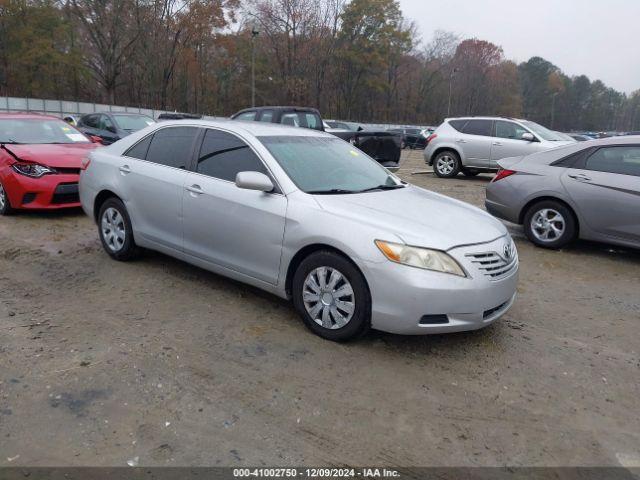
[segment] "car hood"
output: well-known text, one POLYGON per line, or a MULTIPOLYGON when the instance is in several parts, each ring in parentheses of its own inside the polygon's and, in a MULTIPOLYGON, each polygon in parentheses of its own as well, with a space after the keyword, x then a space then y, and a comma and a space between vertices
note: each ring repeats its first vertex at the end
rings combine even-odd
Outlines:
POLYGON ((45 144, 17 145, 13 144, 9 145, 5 145, 5 148, 16 156, 20 161, 32 162, 56 168, 80 168, 82 160, 88 152, 94 149, 97 145, 93 143, 77 143, 75 144, 45 144))
POLYGON ((458 246, 489 242, 507 234, 506 227, 499 221, 482 210, 457 200, 410 185, 401 189, 358 194, 315 196, 321 207, 333 214, 353 219, 364 224, 375 226, 399 237, 408 245, 447 250, 458 246))

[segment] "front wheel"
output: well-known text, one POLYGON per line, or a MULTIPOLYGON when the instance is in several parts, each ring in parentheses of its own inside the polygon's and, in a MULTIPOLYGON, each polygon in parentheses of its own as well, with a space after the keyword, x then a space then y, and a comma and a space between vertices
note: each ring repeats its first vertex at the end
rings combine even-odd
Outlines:
POLYGON ((434 168, 434 173, 441 178, 453 178, 458 174, 461 168, 460 159, 456 152, 450 151, 445 151, 438 154, 433 162, 434 168))
POLYGON ((574 216, 570 209, 563 204, 553 200, 545 200, 537 203, 530 207, 524 217, 524 230, 527 237, 536 245, 544 248, 557 249, 562 248, 574 240, 577 234, 577 224, 574 216))
POLYGON ((99 236, 104 249, 113 259, 120 261, 126 261, 134 259, 139 255, 140 251, 134 240, 131 221, 126 208, 122 201, 116 198, 110 198, 104 202, 100 209, 98 218, 99 236))
POLYGON ((363 335, 369 330, 371 318, 371 298, 363 275, 349 260, 332 251, 318 251, 305 258, 297 269, 293 279, 292 289, 294 305, 307 327, 322 338, 338 342, 347 341, 363 335))
POLYGON ((6 192, 1 182, 0 184, 0 215, 4 216, 9 215, 14 212, 11 206, 10 201, 6 192))

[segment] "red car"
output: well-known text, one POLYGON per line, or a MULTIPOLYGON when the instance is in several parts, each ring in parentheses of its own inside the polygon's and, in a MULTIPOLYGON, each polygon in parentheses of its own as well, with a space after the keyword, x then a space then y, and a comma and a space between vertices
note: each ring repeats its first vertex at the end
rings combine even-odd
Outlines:
POLYGON ((6 215, 15 210, 24 209, 37 210, 79 207, 78 185, 79 175, 83 160, 89 151, 97 147, 96 141, 86 136, 67 123, 55 117, 36 114, 18 113, 0 113, 0 215, 6 215))

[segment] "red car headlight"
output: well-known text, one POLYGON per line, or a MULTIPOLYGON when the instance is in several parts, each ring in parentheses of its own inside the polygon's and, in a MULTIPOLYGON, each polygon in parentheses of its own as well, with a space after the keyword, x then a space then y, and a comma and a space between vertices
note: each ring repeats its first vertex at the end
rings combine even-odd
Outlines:
POLYGON ((55 169, 45 166, 33 163, 16 163, 11 166, 19 174, 34 178, 39 178, 47 174, 53 174, 57 173, 55 169))

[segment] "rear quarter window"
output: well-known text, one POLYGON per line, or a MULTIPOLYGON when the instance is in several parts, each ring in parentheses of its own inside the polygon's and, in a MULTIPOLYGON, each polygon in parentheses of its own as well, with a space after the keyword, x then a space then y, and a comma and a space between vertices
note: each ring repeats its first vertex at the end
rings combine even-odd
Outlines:
POLYGON ((462 132, 465 125, 466 125, 467 121, 468 120, 453 120, 448 122, 451 127, 460 132, 462 132))

